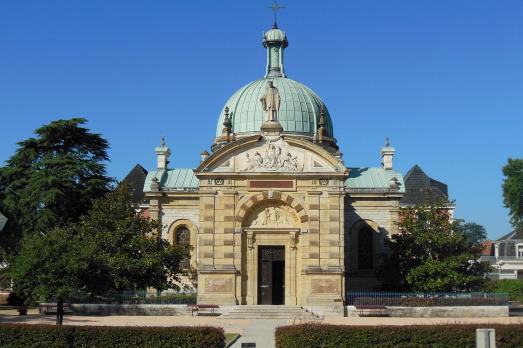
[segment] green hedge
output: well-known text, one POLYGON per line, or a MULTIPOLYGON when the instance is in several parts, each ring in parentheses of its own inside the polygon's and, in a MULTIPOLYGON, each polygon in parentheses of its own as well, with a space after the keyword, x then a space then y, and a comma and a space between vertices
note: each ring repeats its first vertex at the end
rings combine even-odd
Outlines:
POLYGON ((98 347, 102 348, 107 347, 113 348, 136 347, 188 347, 221 348, 225 346, 225 338, 223 329, 210 327, 110 327, 68 326, 36 325, 12 324, 0 324, 0 347, 7 347, 98 347))
POLYGON ((475 328, 496 328, 496 336, 497 346, 502 348, 523 347, 523 325, 449 325, 415 326, 347 326, 312 324, 278 327, 276 331, 276 347, 281 348, 349 348, 355 348, 378 347, 382 348, 397 347, 405 348, 414 347, 449 348, 458 348, 475 347, 475 328))
POLYGON ((509 279, 504 279, 500 280, 491 281, 487 286, 487 290, 493 292, 503 292, 508 294, 511 301, 519 301, 523 303, 523 280, 509 279))

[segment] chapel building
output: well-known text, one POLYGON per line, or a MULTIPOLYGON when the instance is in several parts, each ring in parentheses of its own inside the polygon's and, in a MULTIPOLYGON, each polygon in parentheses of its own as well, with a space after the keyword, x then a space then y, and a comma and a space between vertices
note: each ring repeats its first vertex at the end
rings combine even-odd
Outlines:
POLYGON ((149 205, 150 218, 159 220, 163 227, 159 234, 170 242, 193 246, 192 253, 185 267, 195 270, 195 278, 186 282, 198 290, 198 302, 225 305, 260 304, 317 306, 343 304, 346 289, 371 289, 375 285, 374 270, 387 250, 387 238, 396 232, 400 200, 405 192, 403 176, 393 169, 394 148, 387 143, 381 150, 382 164, 375 167, 357 167, 352 163, 345 163, 335 137, 333 121, 327 107, 318 95, 306 86, 287 77, 284 67, 284 53, 288 43, 286 34, 275 25, 263 35, 267 58, 265 76, 242 87, 229 98, 222 110, 217 123, 216 135, 210 147, 211 152, 202 152, 200 165, 194 169, 177 168, 169 165, 170 148, 164 142, 156 149, 157 167, 147 173, 143 190, 149 205))

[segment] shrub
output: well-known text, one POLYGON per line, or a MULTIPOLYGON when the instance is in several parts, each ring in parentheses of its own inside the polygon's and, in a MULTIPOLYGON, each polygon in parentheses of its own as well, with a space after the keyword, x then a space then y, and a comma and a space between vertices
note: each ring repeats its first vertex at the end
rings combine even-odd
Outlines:
POLYGON ((371 327, 361 326, 345 326, 314 324, 302 324, 304 325, 287 326, 276 328, 276 347, 281 348, 320 348, 356 348, 379 347, 383 348, 400 347, 419 347, 450 348, 475 347, 475 328, 496 328, 496 342, 499 347, 523 347, 523 325, 519 324, 515 325, 449 325, 417 326, 375 326, 371 327))
POLYGON ((225 346, 225 338, 223 329, 208 327, 92 327, 36 325, 10 324, 0 324, 0 347, 101 347, 143 347, 147 348, 166 347, 191 347, 220 348, 225 346))
POLYGON ((503 292, 508 294, 511 301, 516 301, 523 302, 523 280, 511 279, 504 279, 500 280, 493 281, 488 284, 488 291, 497 292, 503 292))

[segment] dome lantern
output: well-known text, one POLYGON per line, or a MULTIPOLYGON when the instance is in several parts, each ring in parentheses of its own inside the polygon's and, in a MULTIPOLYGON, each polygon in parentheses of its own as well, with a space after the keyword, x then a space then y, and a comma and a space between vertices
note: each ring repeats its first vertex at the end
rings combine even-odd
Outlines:
POLYGON ((294 80, 287 78, 284 68, 283 52, 288 45, 286 34, 275 23, 273 28, 264 33, 263 42, 267 55, 267 64, 264 78, 253 81, 236 91, 226 102, 227 111, 223 108, 217 125, 215 144, 223 144, 223 135, 224 125, 231 133, 231 137, 235 140, 242 137, 260 133, 260 128, 267 120, 267 116, 261 101, 265 93, 266 87, 270 81, 277 90, 280 98, 279 109, 277 113, 277 119, 283 135, 290 135, 303 137, 312 141, 316 138, 319 127, 323 136, 323 143, 335 145, 336 141, 334 137, 333 126, 327 107, 318 95, 306 86, 294 80))
POLYGON ((288 45, 286 33, 279 29, 275 23, 272 29, 268 31, 264 34, 263 45, 267 51, 267 58, 266 71, 265 78, 282 77, 286 77, 284 70, 284 50, 288 45))

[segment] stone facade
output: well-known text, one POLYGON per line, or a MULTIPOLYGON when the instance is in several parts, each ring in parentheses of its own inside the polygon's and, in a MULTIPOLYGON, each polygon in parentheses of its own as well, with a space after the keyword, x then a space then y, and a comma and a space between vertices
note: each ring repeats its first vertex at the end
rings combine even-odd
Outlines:
MULTIPOLYGON (((163 228, 161 236, 175 244, 177 230, 182 227, 189 229, 193 248, 190 265, 197 270, 198 302, 228 305, 260 303, 260 246, 279 246, 284 248, 284 303, 291 305, 322 305, 341 304, 352 274, 357 278, 359 269, 358 230, 369 227, 372 232, 372 246, 365 252, 371 255, 373 267, 378 264, 380 255, 387 251, 384 242, 389 235, 395 232, 401 191, 351 193, 345 184, 350 170, 330 152, 317 144, 294 137, 278 136, 276 140, 252 135, 239 142, 231 142, 206 158, 194 172, 199 182, 198 190, 172 191, 165 190, 145 191, 151 202, 151 217, 161 221, 163 228), (295 158, 297 162, 288 167, 277 156, 295 158), (263 161, 251 163, 252 159, 258 152, 263 161), (263 166, 272 157, 267 153, 274 150, 273 163, 263 166)), ((368 274, 373 269, 364 269, 368 274)))
POLYGON ((198 302, 225 305, 283 304, 332 307, 342 305, 347 287, 370 288, 374 283, 373 270, 387 251, 385 240, 396 231, 395 223, 398 219, 399 202, 404 192, 402 175, 392 169, 395 150, 387 141, 381 152, 383 166, 374 168, 347 167, 333 134, 333 125, 326 106, 317 95, 304 85, 287 78, 283 72, 283 53, 288 44, 286 34, 275 26, 265 34, 263 43, 268 57, 266 76, 243 87, 230 98, 219 118, 216 136, 210 152, 202 151, 200 165, 194 170, 168 168, 170 152, 164 141, 155 149, 157 156, 157 170, 149 171, 144 186, 145 194, 150 203, 149 214, 152 219, 158 219, 163 227, 158 235, 174 243, 188 243, 193 247, 190 265, 197 273, 197 279, 183 279, 198 290, 198 302))

